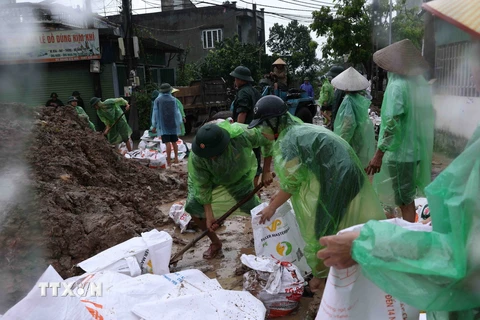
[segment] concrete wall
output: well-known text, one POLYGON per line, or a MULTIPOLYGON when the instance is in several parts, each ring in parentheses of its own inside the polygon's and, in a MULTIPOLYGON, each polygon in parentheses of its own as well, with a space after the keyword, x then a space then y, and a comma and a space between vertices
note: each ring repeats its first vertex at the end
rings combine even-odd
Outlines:
POLYGON ((435 150, 444 152, 449 155, 456 156, 463 150, 466 143, 480 122, 480 98, 476 97, 449 96, 447 95, 434 95, 433 102, 435 113, 435 150))
MULTIPOLYGON (((152 36, 160 41, 189 51, 187 58, 187 63, 195 62, 199 61, 208 54, 209 49, 203 49, 202 34, 202 30, 213 29, 222 29, 223 33, 223 38, 228 38, 232 37, 238 33, 238 24, 241 24, 242 36, 243 43, 257 43, 256 34, 254 27, 254 16, 252 10, 243 9, 239 9, 232 5, 226 5, 180 10, 175 10, 164 12, 134 15, 133 20, 136 29, 144 36, 152 36)), ((257 15, 263 17, 262 11, 257 11, 257 15)), ((176 59, 170 63, 176 63, 176 59)), ((114 21, 117 17, 112 17, 114 21)))

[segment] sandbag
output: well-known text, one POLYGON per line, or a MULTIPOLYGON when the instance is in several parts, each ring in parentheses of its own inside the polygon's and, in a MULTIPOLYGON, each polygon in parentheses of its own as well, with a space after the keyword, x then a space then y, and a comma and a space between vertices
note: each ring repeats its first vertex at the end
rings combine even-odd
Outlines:
POLYGON ((266 258, 242 254, 241 259, 242 263, 254 270, 252 270, 244 274, 244 280, 243 289, 249 292, 263 302, 267 310, 267 317, 270 318, 282 317, 287 315, 294 311, 298 306, 304 290, 304 280, 300 273, 300 270, 294 265, 288 262, 282 262, 270 258, 266 258))
POLYGON ((256 256, 262 256, 271 257, 280 261, 284 261, 292 263, 299 268, 303 276, 311 273, 311 269, 308 265, 303 250, 305 246, 305 242, 301 236, 299 227, 295 218, 293 209, 289 201, 278 208, 275 213, 271 218, 269 224, 260 224, 261 216, 257 214, 269 205, 267 203, 263 203, 251 210, 252 225, 256 256))
POLYGON ((135 237, 108 249, 78 264, 78 266, 87 272, 97 272, 103 270, 109 270, 127 274, 131 276, 136 276, 146 273, 162 274, 169 273, 169 263, 171 254, 172 242, 171 236, 165 232, 154 229, 148 232, 141 233, 141 237, 135 237))
MULTIPOLYGON (((343 270, 332 268, 331 267, 316 320, 330 320, 337 319, 360 320, 370 319, 381 320, 399 319, 410 320, 418 320, 419 316, 419 310, 404 303, 393 297, 376 286, 362 274, 362 268, 358 264, 343 270)), ((381 222, 398 225, 406 229, 420 231, 431 231, 431 226, 420 224, 410 223, 400 219, 389 219, 381 222)), ((363 225, 357 225, 340 231, 339 234, 350 231, 357 231, 361 229, 363 225)))
POLYGON ((41 296, 41 290, 38 284, 48 282, 63 282, 62 278, 55 270, 52 266, 49 266, 39 279, 27 296, 11 308, 3 316, 0 316, 1 320, 27 320, 50 319, 65 319, 90 320, 93 318, 77 296, 70 296, 60 297, 63 292, 63 288, 59 287, 57 296, 53 295, 52 289, 46 289, 46 296, 41 296))

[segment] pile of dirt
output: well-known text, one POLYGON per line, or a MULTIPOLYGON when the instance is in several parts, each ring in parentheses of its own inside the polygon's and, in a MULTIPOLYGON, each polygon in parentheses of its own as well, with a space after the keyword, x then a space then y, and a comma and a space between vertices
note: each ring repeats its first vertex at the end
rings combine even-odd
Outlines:
POLYGON ((17 301, 30 289, 40 274, 50 263, 64 277, 71 277, 79 272, 75 264, 103 250, 162 224, 167 214, 160 211, 158 205, 186 197, 186 173, 180 172, 150 169, 135 161, 124 159, 106 140, 102 134, 91 131, 85 121, 79 117, 72 107, 31 109, 17 104, 0 104, 0 116, 3 120, 0 129, 3 142, 0 148, 0 204, 3 208, 0 217, 0 257, 0 286, 4 289, 0 296, 0 313, 17 301))

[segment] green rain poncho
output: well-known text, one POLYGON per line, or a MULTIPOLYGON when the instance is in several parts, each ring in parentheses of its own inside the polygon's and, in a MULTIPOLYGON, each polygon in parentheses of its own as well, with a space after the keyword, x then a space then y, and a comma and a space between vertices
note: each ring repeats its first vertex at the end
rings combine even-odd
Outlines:
MULTIPOLYGON (((230 124, 227 120, 218 125, 229 132, 231 140, 225 151, 219 156, 214 159, 199 157, 191 152, 188 164, 188 194, 185 211, 196 217, 204 217, 204 204, 211 204, 215 218, 221 216, 254 189, 253 182, 257 168, 257 161, 251 149, 262 147, 262 154, 266 157, 270 156, 272 142, 266 139, 258 129, 252 130, 247 129, 247 125, 238 123, 230 124)), ((250 210, 261 203, 256 195, 238 210, 249 215, 250 210)))
POLYGON ((97 111, 97 114, 102 122, 107 126, 112 126, 117 119, 121 116, 121 118, 116 125, 112 127, 107 136, 109 143, 114 144, 119 144, 122 142, 128 141, 132 133, 132 130, 128 124, 124 114, 122 115, 123 111, 120 107, 128 104, 128 102, 122 98, 114 98, 105 100, 103 103, 100 103, 100 107, 97 111))
POLYGON ((79 106, 76 106, 75 109, 80 118, 85 118, 88 123, 90 128, 95 131, 96 129, 94 124, 90 121, 89 117, 83 108, 79 106))
POLYGON ((437 320, 472 320, 480 318, 480 251, 478 247, 480 242, 480 139, 473 137, 465 151, 450 164, 425 190, 430 208, 433 232, 420 232, 410 231, 394 225, 371 221, 362 228, 359 238, 353 243, 352 256, 362 267, 364 274, 381 289, 398 299, 421 310, 431 311, 426 318, 437 320))
POLYGON ((347 93, 338 111, 334 126, 334 132, 337 134, 350 144, 357 155, 363 168, 367 167, 375 152, 375 135, 372 121, 370 119, 368 113, 368 109, 371 103, 369 100, 357 93, 347 93))
POLYGON ((318 102, 320 106, 324 105, 328 106, 332 105, 334 96, 334 89, 332 85, 328 79, 325 79, 321 88, 320 94, 318 102))
POLYGON ((185 118, 184 106, 183 105, 179 99, 175 98, 177 103, 177 106, 182 116, 182 121, 180 127, 180 136, 185 136, 185 125, 183 121, 185 118))
POLYGON ((420 76, 412 77, 403 77, 393 73, 389 73, 387 86, 382 105, 381 116, 381 125, 378 144, 378 149, 385 152, 380 172, 374 176, 374 186, 382 202, 389 205, 405 205, 413 201, 416 190, 422 195, 424 188, 431 182, 431 163, 433 148, 434 119, 430 88, 424 78, 420 76))
POLYGON ((309 124, 302 124, 294 117, 288 114, 280 118, 287 123, 280 124, 280 134, 273 147, 273 153, 275 169, 280 181, 281 190, 292 194, 291 199, 302 236, 306 243, 304 252, 308 263, 312 270, 314 276, 321 278, 327 277, 328 271, 316 254, 321 248, 319 240, 322 236, 336 234, 339 230, 374 219, 384 219, 385 217, 379 201, 370 183, 353 150, 347 142, 326 128, 309 124))

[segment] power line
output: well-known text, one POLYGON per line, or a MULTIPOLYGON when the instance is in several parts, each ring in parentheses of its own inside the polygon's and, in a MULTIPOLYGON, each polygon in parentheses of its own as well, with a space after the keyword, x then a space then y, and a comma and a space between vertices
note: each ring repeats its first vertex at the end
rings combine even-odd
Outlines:
MULTIPOLYGON (((330 6, 320 6, 320 7, 311 5, 312 6, 308 5, 301 4, 304 2, 299 1, 293 2, 285 0, 278 0, 281 2, 287 3, 293 5, 294 5, 302 7, 315 9, 320 11, 321 7, 329 7, 330 6)), ((295 10, 297 10, 296 8, 295 10)))
MULTIPOLYGON (((292 10, 299 11, 312 12, 312 10, 304 9, 299 9, 285 8, 281 8, 273 6, 266 5, 257 3, 258 6, 263 7, 264 7, 283 10, 292 10)), ((246 1, 242 0, 239 0, 244 3, 249 4, 251 4, 246 1)))
POLYGON ((149 29, 162 32, 180 32, 193 30, 201 28, 207 26, 205 24, 189 28, 183 29, 176 29, 172 30, 162 29, 153 28, 141 25, 134 23, 135 26, 147 29, 149 29))

